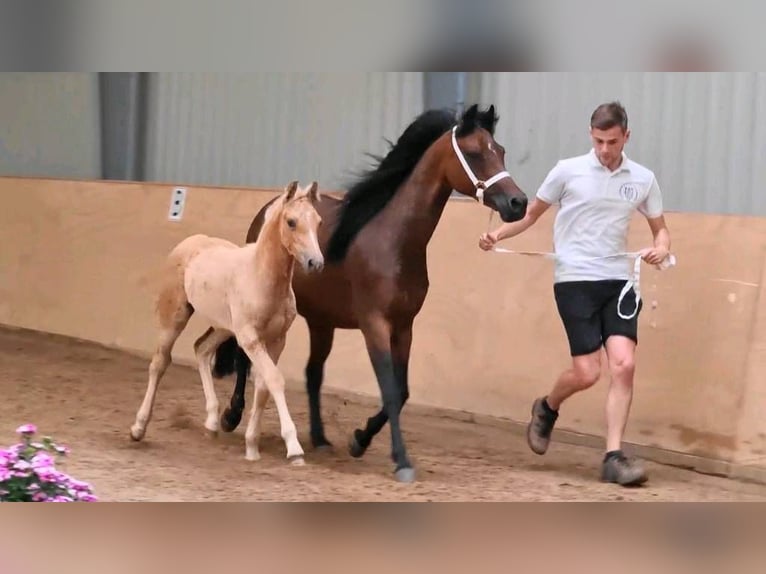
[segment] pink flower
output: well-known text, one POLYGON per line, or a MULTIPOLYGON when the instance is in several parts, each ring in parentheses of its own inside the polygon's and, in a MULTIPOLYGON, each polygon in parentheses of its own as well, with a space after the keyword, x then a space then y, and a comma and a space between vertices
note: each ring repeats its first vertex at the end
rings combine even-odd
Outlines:
POLYGON ((48 499, 48 495, 44 492, 40 491, 41 492, 36 492, 32 497, 33 501, 36 502, 43 502, 47 500, 48 499))
POLYGON ((60 473, 51 467, 44 467, 36 469, 36 473, 39 479, 44 482, 57 482, 60 477, 60 473))
POLYGON ((34 424, 28 423, 17 428, 16 431, 17 434, 26 435, 32 435, 37 432, 37 428, 34 424))
POLYGON ((76 479, 72 479, 70 476, 69 482, 70 486, 76 491, 87 491, 91 489, 90 485, 86 482, 80 481, 76 479))
POLYGON ((54 466, 55 462, 53 458, 49 454, 42 452, 35 455, 32 459, 32 468, 38 469, 50 467, 54 466))
POLYGON ((94 495, 87 493, 79 493, 78 496, 79 501, 84 502, 98 502, 98 498, 94 495))

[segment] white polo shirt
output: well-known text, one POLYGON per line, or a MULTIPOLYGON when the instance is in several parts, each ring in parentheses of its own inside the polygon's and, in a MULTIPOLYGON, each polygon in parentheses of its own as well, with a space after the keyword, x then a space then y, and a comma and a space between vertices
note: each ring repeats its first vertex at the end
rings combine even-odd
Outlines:
POLYGON ((557 255, 554 282, 629 278, 633 262, 625 257, 593 259, 627 251, 627 234, 631 218, 636 210, 651 218, 660 216, 663 212, 661 192, 653 171, 627 158, 624 152, 621 165, 613 172, 601 164, 593 150, 584 155, 560 160, 549 173, 537 192, 537 197, 548 203, 560 206, 554 224, 554 248, 557 255))

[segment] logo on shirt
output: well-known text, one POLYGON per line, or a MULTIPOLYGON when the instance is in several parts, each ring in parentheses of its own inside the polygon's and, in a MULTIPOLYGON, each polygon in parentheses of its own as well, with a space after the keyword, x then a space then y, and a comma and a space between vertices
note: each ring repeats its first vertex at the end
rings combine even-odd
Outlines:
POLYGON ((633 202, 637 201, 640 195, 640 188, 638 184, 634 183, 625 183, 620 187, 619 192, 621 197, 625 200, 629 202, 633 202))

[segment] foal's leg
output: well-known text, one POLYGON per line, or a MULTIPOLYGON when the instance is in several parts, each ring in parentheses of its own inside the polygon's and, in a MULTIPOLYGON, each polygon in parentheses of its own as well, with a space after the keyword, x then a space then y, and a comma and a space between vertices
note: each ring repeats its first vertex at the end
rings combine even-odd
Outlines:
POLYGON ((392 337, 391 326, 387 320, 382 317, 376 317, 368 320, 362 327, 368 351, 381 392, 383 404, 382 415, 368 420, 368 428, 363 431, 356 429, 350 445, 353 454, 355 442, 364 448, 368 447, 372 437, 369 431, 382 428, 386 417, 390 423, 392 446, 391 456, 396 465, 395 478, 401 482, 412 482, 415 478, 414 470, 408 458, 400 426, 400 415, 403 404, 403 396, 397 381, 397 371, 391 345, 392 337))
POLYGON ((330 327, 310 325, 310 355, 305 369, 306 385, 309 403, 310 419, 310 432, 312 444, 315 448, 332 447, 331 443, 326 439, 321 415, 320 396, 324 373, 324 365, 332 349, 334 334, 334 328, 330 327))
POLYGON ((160 295, 157 311, 160 327, 158 343, 150 364, 147 388, 143 401, 137 413, 134 425, 131 428, 131 438, 136 441, 142 440, 151 417, 154 403, 159 382, 164 374, 172 359, 172 348, 191 317, 193 310, 188 304, 182 292, 172 289, 168 289, 160 295))
POLYGON ((230 332, 211 327, 193 343, 206 402, 206 415, 205 428, 213 434, 218 433, 219 423, 218 414, 219 404, 214 385, 211 362, 217 348, 221 343, 230 337, 230 332))
POLYGON ((263 414, 270 394, 263 378, 258 371, 251 371, 253 374, 253 382, 254 396, 251 414, 245 434, 246 448, 246 459, 252 461, 256 461, 260 459, 259 446, 259 441, 261 433, 261 427, 263 414))
MULTIPOLYGON (((285 394, 285 382, 283 376, 276 364, 287 340, 283 337, 267 349, 258 338, 253 328, 249 327, 242 333, 238 333, 237 337, 252 363, 252 367, 258 376, 262 378, 276 405, 280 421, 281 431, 287 450, 287 457, 295 464, 303 464, 303 458, 304 452, 297 438, 297 431, 288 409, 285 394)), ((255 432, 254 422, 255 404, 246 433, 246 440, 248 435, 254 438, 255 432)))
MULTIPOLYGON (((408 382, 408 365, 412 339, 412 324, 396 329, 391 338, 391 348, 394 374, 401 399, 402 409, 409 397, 408 382)), ((374 438, 382 429, 388 421, 388 416, 384 407, 378 413, 368 419, 364 430, 356 429, 350 445, 350 454, 355 457, 362 457, 374 438)))

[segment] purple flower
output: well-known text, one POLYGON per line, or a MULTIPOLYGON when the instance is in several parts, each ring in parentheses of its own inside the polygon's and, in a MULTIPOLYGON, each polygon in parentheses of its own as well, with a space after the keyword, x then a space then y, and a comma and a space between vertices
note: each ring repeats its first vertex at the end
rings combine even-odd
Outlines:
POLYGON ((36 492, 32 497, 33 501, 36 502, 43 502, 47 500, 48 499, 48 495, 44 492, 40 491, 41 492, 36 492))
POLYGON ((1 466, 0 467, 0 482, 3 482, 11 478, 12 474, 10 470, 1 466))
POLYGON ((26 471, 32 468, 31 464, 25 460, 17 460, 13 466, 14 469, 21 471, 26 471))
POLYGON ((28 423, 29 424, 22 425, 16 429, 16 434, 27 435, 32 435, 37 432, 37 428, 34 424, 28 423))
POLYGON ((98 502, 98 498, 94 495, 89 493, 78 493, 78 497, 79 501, 84 502, 98 502))

